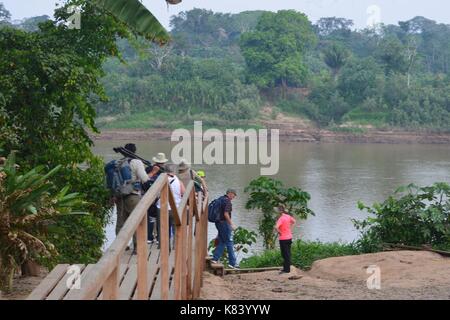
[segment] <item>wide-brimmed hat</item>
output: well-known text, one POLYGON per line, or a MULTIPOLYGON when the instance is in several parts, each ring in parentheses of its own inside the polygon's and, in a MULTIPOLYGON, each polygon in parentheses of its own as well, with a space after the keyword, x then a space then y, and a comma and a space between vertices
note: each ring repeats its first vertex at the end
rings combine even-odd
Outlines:
POLYGON ((158 163, 165 163, 169 161, 166 157, 164 153, 158 153, 157 156, 152 158, 153 162, 158 163))
POLYGON ((188 161, 184 159, 182 159, 179 164, 178 167, 178 171, 184 171, 188 169, 190 169, 190 165, 188 161))

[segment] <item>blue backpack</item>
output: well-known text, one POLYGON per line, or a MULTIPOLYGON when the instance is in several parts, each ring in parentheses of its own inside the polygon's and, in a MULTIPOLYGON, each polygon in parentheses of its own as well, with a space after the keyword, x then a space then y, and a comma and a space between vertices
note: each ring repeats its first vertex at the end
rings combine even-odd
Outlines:
POLYGON ((132 181, 132 171, 130 165, 130 158, 125 158, 120 160, 113 160, 106 164, 104 168, 106 176, 106 180, 107 188, 111 190, 112 194, 116 196, 123 196, 131 194, 132 192, 140 189, 137 183, 132 181))
POLYGON ((223 200, 223 196, 212 201, 208 206, 208 221, 212 223, 220 222, 220 219, 223 212, 223 206, 224 202, 223 200))

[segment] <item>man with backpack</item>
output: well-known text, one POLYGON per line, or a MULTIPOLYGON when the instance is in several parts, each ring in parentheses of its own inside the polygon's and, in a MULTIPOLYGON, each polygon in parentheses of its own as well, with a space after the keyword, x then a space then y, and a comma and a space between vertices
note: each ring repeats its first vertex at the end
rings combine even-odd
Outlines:
MULTIPOLYGON (((117 207, 116 235, 118 234, 128 218, 141 199, 142 193, 142 184, 148 181, 149 177, 145 170, 145 166, 141 160, 126 157, 122 159, 112 161, 105 166, 108 187, 112 190, 114 201, 117 207)), ((134 154, 137 149, 135 144, 130 143, 125 145, 125 149, 134 154)), ((134 235, 133 240, 134 250, 136 250, 136 239, 134 235)))
POLYGON ((208 210, 210 210, 208 217, 209 221, 214 222, 218 231, 218 244, 214 252, 212 263, 217 263, 223 254, 225 247, 227 248, 230 268, 235 269, 239 268, 236 262, 236 258, 234 252, 234 245, 232 235, 232 231, 236 229, 231 219, 232 205, 231 201, 238 195, 234 189, 228 189, 225 195, 215 200, 209 205, 208 210))

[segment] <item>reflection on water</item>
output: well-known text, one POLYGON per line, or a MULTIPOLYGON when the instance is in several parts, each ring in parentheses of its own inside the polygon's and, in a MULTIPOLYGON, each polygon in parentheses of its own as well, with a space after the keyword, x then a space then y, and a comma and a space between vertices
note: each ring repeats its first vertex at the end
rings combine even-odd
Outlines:
MULTIPOLYGON (((352 218, 362 219, 367 215, 357 209, 357 202, 360 200, 367 204, 383 200, 400 185, 412 183, 424 185, 439 181, 450 182, 450 150, 449 146, 431 145, 394 145, 372 144, 326 144, 280 143, 280 171, 274 178, 282 180, 286 186, 298 186, 310 193, 312 198, 309 205, 317 215, 301 222, 295 229, 294 237, 310 240, 331 241, 353 241, 358 237, 351 221, 352 218)), ((214 165, 210 166, 194 166, 194 169, 202 168, 206 171, 208 184, 212 198, 222 195, 229 186, 238 190, 238 196, 233 203, 233 219, 238 226, 257 231, 257 224, 261 214, 257 211, 245 209, 246 196, 243 191, 250 181, 259 176, 260 168, 256 165, 214 165)), ((164 152, 169 156, 171 151, 171 141, 137 142, 138 154, 149 160, 159 152, 164 152)), ((93 151, 108 160, 119 157, 111 148, 125 143, 124 142, 98 141, 93 151)), ((108 246, 114 237, 114 224, 107 228, 108 246)), ((210 223, 209 232, 209 240, 216 236, 215 227, 210 223)), ((253 252, 262 250, 262 244, 260 240, 253 248, 253 252)))

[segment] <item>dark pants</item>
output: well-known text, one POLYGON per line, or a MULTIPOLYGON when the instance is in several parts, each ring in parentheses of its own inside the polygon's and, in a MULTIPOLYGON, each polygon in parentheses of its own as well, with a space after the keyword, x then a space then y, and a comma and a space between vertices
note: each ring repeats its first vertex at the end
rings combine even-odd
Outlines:
POLYGON ((156 223, 156 217, 154 217, 148 216, 148 239, 149 241, 153 241, 154 239, 153 230, 154 232, 154 227, 156 223))
MULTIPOLYGON (((175 229, 174 218, 171 210, 169 210, 169 239, 173 239, 173 243, 175 243, 175 229)), ((157 230, 157 234, 158 248, 160 248, 161 242, 160 237, 161 239, 160 229, 161 231, 161 215, 160 210, 158 207, 157 214, 157 224, 156 222, 157 230)), ((169 249, 171 249, 170 242, 172 241, 169 241, 169 249)))
POLYGON ((219 242, 214 252, 214 256, 213 257, 214 261, 219 261, 219 260, 223 254, 225 248, 227 248, 228 255, 229 265, 234 266, 236 265, 236 258, 234 252, 234 245, 232 237, 232 230, 230 225, 225 221, 223 222, 218 222, 215 224, 218 231, 218 238, 219 242))
POLYGON ((280 243, 280 247, 281 253, 283 260, 283 271, 288 273, 290 272, 291 260, 291 248, 292 240, 280 240, 279 243, 280 243))
MULTIPOLYGON (((140 195, 131 194, 123 197, 118 197, 116 202, 117 210, 116 235, 117 236, 130 215, 141 199, 140 195)), ((133 237, 133 244, 135 250, 137 247, 136 236, 135 234, 133 237)))

